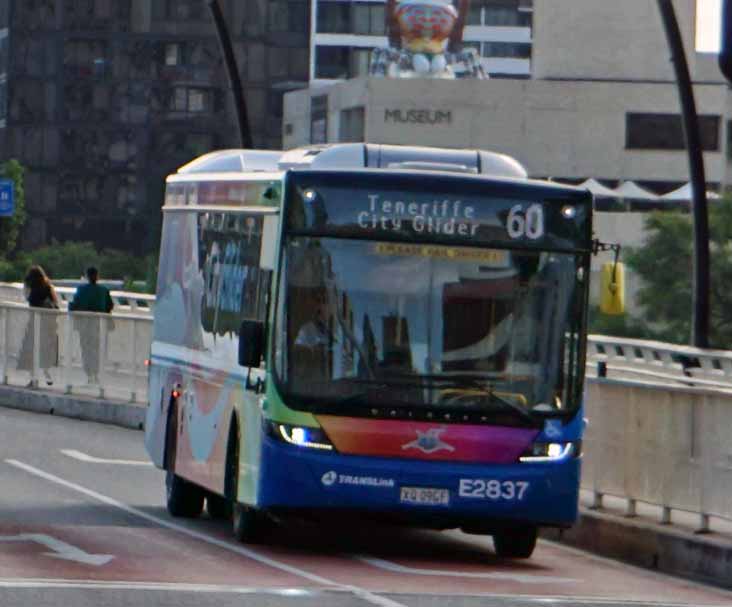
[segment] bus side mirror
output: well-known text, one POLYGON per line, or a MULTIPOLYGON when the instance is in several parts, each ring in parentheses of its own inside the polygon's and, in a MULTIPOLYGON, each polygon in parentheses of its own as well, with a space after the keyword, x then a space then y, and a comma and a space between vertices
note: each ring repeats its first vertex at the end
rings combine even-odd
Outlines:
POLYGON ((602 265, 601 278, 600 305, 600 310, 603 314, 610 315, 622 315, 625 311, 625 279, 624 265, 619 262, 607 262, 602 265))
POLYGON ((263 357, 264 343, 264 325, 261 321, 251 320, 243 320, 240 326, 238 349, 238 362, 241 366, 258 368, 263 357))
POLYGON ((722 31, 721 35, 722 45, 719 57, 719 65, 722 72, 729 82, 732 84, 732 0, 723 0, 722 11, 722 31))

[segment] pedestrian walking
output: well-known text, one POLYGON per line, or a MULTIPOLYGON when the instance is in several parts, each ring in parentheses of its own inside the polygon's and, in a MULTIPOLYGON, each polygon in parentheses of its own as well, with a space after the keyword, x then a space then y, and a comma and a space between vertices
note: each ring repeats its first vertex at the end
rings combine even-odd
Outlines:
MULTIPOLYGON (((104 286, 98 284, 98 269, 90 266, 86 271, 87 283, 78 287, 72 300, 69 304, 69 310, 76 312, 83 311, 87 312, 110 313, 114 305, 108 289, 104 286)), ((100 365, 100 323, 98 318, 77 318, 74 323, 80 337, 83 367, 90 384, 97 384, 100 365)))
MULTIPOLYGON (((50 373, 50 368, 58 366, 58 344, 57 315, 52 313, 34 312, 30 317, 24 336, 19 357, 17 368, 23 370, 27 370, 33 373, 33 353, 35 345, 35 315, 40 314, 39 325, 39 366, 43 372, 48 385, 52 385, 53 379, 50 373)), ((24 279, 24 289, 26 299, 30 308, 59 309, 58 297, 50 280, 41 266, 35 265, 30 267, 24 279)), ((34 378, 32 377, 26 387, 33 387, 34 378)))

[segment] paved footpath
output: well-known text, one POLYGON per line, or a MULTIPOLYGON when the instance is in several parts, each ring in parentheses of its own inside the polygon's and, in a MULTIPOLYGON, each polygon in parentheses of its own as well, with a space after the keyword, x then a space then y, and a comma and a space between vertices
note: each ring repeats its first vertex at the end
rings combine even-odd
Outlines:
POLYGON ((355 521, 350 526, 328 527, 291 523, 277 528, 264 546, 238 544, 230 534, 229 523, 202 518, 194 520, 172 519, 163 508, 163 473, 147 464, 141 432, 108 425, 0 408, 0 554, 0 606, 88 605, 380 605, 384 607, 502 605, 568 605, 732 605, 732 593, 627 566, 542 540, 531 561, 501 561, 492 554, 490 539, 455 532, 433 532, 388 528, 355 521))

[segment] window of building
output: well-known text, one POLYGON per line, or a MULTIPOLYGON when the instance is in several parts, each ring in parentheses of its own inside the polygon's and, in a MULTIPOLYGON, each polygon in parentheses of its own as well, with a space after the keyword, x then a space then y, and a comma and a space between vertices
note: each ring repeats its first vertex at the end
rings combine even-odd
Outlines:
MULTIPOLYGON (((682 150, 686 148, 681 115, 674 114, 627 113, 626 118, 626 149, 671 150, 682 150)), ((703 151, 719 151, 719 144, 720 116, 707 115, 699 117, 699 122, 701 143, 703 151)))
POLYGON ((472 0, 467 21, 467 25, 478 25, 506 27, 531 27, 532 19, 531 5, 519 0, 472 0))
POLYGON ((182 59, 182 49, 180 43, 170 43, 165 45, 164 50, 164 57, 165 65, 170 66, 174 66, 179 65, 183 62, 182 59))
POLYGON ((350 70, 349 77, 354 78, 360 77, 368 75, 370 64, 372 51, 369 49, 359 48, 355 48, 351 50, 350 70))
POLYGON ((323 143, 327 143, 327 119, 328 95, 319 95, 311 98, 311 119, 310 142, 314 144, 323 143))
POLYGON ((102 40, 76 39, 78 40, 69 40, 64 43, 64 66, 67 74, 72 76, 81 77, 105 77, 109 63, 107 42, 102 40))
POLYGON ((342 110, 340 113, 339 132, 339 142, 361 142, 365 141, 365 108, 362 106, 342 110))
POLYGON ((483 57, 490 58, 502 58, 527 59, 531 59, 531 44, 525 43, 499 42, 483 42, 481 53, 483 57))
POLYGON ((171 100, 170 110, 181 112, 199 113, 211 111, 212 107, 212 92, 207 89, 192 87, 175 87, 171 100))
POLYGON ((318 4, 317 15, 317 33, 350 33, 360 35, 385 35, 386 31, 385 22, 385 4, 369 2, 356 2, 352 3, 326 0, 318 4))
POLYGON ((360 77, 368 74, 372 50, 368 48, 364 48, 340 46, 317 46, 316 51, 316 78, 329 79, 343 79, 360 77))
POLYGON ((352 32, 361 35, 385 35, 386 31, 385 24, 385 5, 370 3, 356 3, 353 5, 352 18, 352 32))
POLYGON ((0 28, 7 28, 9 25, 9 0, 0 0, 0 28))
POLYGON ((66 0, 65 7, 66 28, 71 29, 109 29, 113 26, 122 30, 128 29, 131 11, 130 6, 130 0, 66 0))
POLYGON ((206 6, 207 3, 196 0, 156 0, 150 3, 152 7, 152 19, 160 21, 199 21, 208 18, 206 6))
POLYGON ((317 33, 348 33, 350 30, 351 3, 332 1, 324 1, 318 3, 317 10, 317 33))
POLYGON ((307 30, 308 24, 308 8, 306 3, 301 0, 270 0, 269 4, 268 23, 269 30, 272 32, 303 32, 307 30))
POLYGON ((350 64, 349 61, 349 47, 325 46, 318 46, 316 49, 316 78, 333 79, 345 79, 349 77, 350 64))

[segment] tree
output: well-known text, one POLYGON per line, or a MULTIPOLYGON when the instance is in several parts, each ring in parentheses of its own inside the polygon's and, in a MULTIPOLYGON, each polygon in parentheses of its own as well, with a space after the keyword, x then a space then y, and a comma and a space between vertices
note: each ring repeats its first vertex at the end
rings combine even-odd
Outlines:
MULTIPOLYGON (((680 213, 658 212, 650 215, 644 224, 649 237, 644 246, 630 252, 627 256, 627 264, 639 274, 643 282, 638 294, 638 302, 644 310, 647 321, 653 325, 656 338, 674 343, 689 343, 691 333, 693 229, 688 215, 680 213)), ((710 233, 710 347, 727 349, 732 347, 732 292, 728 287, 732 278, 732 200, 723 200, 710 205, 709 217, 710 233)))
POLYGON ((24 189, 24 168, 15 158, 0 164, 0 177, 7 179, 11 179, 14 183, 14 198, 15 210, 13 216, 0 218, 0 258, 6 258, 12 255, 16 249, 20 232, 26 220, 24 189))

